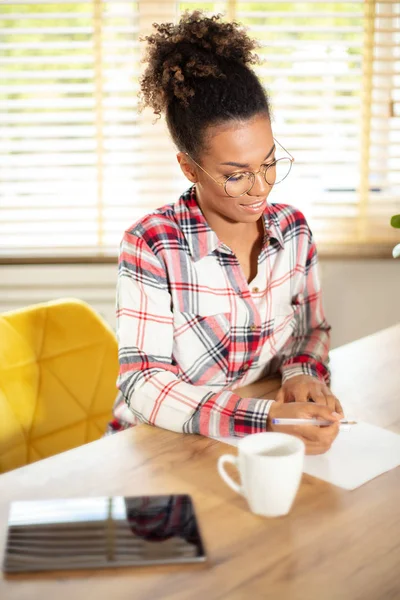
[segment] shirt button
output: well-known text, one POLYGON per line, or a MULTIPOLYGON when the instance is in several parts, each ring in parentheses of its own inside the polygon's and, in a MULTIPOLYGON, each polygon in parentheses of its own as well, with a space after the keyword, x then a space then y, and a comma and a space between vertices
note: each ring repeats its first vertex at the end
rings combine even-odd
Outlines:
POLYGON ((243 365, 242 369, 243 371, 247 371, 248 370, 250 366, 249 364, 244 364, 246 365, 243 365))
POLYGON ((252 289, 252 293, 257 293, 259 292, 259 288, 257 287, 253 287, 252 289))
POLYGON ((250 327, 250 331, 251 331, 253 332, 257 330, 257 326, 254 324, 253 323, 250 327))

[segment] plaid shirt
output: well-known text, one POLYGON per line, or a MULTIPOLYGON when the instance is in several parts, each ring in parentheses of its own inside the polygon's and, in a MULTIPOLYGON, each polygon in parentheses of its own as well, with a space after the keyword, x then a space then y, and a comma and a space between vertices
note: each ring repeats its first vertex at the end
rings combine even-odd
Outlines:
POLYGON ((173 205, 167 205, 146 216, 125 232, 121 246, 117 298, 117 326, 120 366, 118 384, 121 394, 114 407, 115 421, 110 425, 113 431, 142 421, 178 432, 196 433, 211 437, 240 436, 265 430, 271 400, 238 397, 234 390, 270 375, 281 373, 284 380, 296 375, 304 374, 330 381, 328 368, 329 328, 324 316, 317 267, 317 255, 311 232, 302 213, 290 206, 278 204, 268 206, 263 216, 265 233, 256 277, 248 284, 235 254, 221 241, 207 223, 196 201, 196 189, 194 185, 173 205))

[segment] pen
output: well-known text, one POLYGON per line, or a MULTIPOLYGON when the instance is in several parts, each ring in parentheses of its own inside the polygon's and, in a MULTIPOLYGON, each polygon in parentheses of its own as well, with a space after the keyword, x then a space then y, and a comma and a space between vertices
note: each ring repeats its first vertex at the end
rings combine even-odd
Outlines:
MULTIPOLYGON (((324 426, 328 426, 335 423, 331 421, 312 418, 308 419, 304 418, 304 419, 300 418, 296 419, 297 418, 273 418, 271 421, 272 424, 277 425, 305 425, 324 426)), ((354 425, 358 422, 352 421, 342 420, 338 423, 341 425, 354 425)))

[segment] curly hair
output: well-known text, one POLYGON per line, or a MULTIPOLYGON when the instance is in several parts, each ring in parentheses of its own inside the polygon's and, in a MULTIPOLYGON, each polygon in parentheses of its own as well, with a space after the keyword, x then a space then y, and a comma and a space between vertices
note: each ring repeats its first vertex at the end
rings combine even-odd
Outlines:
POLYGON ((235 22, 220 22, 221 15, 207 17, 197 10, 191 13, 185 12, 178 23, 152 24, 157 32, 144 38, 148 45, 144 60, 148 63, 141 80, 141 107, 150 106, 158 116, 165 113, 169 131, 178 149, 189 153, 196 159, 205 146, 205 132, 210 125, 219 125, 232 120, 244 120, 263 112, 270 118, 270 107, 268 97, 256 75, 249 65, 257 63, 259 58, 253 52, 258 43, 249 37, 242 26, 235 22))

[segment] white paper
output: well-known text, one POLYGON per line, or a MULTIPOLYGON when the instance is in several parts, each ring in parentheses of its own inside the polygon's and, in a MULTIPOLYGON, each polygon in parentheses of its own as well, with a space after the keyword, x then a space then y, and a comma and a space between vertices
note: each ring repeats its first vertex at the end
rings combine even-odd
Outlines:
MULTIPOLYGON (((330 450, 320 455, 305 457, 303 472, 348 490, 353 490, 374 478, 400 465, 400 435, 376 426, 361 422, 351 426, 350 430, 340 431, 330 450)), ((231 445, 237 446, 239 438, 230 437, 218 439, 231 445)))

